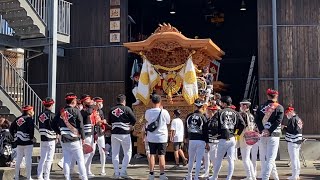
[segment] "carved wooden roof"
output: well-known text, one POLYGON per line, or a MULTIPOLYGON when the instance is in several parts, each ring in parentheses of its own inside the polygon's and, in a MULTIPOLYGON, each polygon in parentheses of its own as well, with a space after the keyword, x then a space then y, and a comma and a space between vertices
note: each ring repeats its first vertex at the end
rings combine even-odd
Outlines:
POLYGON ((174 67, 184 63, 192 52, 195 53, 191 56, 193 57, 193 62, 199 66, 204 66, 209 65, 210 61, 214 60, 220 60, 224 53, 211 39, 191 39, 186 37, 174 27, 169 24, 164 24, 159 26, 151 36, 147 39, 143 41, 136 42, 124 43, 124 46, 128 48, 130 52, 139 54, 141 53, 146 56, 149 61, 153 64, 157 64, 168 67, 174 67))

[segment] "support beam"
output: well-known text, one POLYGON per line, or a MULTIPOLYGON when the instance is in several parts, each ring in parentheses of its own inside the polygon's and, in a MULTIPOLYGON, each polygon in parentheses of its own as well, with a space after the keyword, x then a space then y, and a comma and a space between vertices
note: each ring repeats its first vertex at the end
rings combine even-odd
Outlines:
POLYGON ((42 48, 46 46, 49 46, 50 44, 50 38, 36 38, 34 39, 29 39, 19 41, 21 42, 19 46, 21 47, 19 48, 27 48, 42 47, 42 48))
POLYGON ((278 36, 277 29, 277 2, 276 0, 272 0, 272 20, 273 38, 273 61, 274 79, 274 89, 277 90, 278 90, 279 85, 278 74, 278 55, 277 38, 277 34, 278 36))
POLYGON ((37 52, 41 52, 43 48, 44 45, 48 45, 48 40, 44 38, 41 38, 35 42, 35 40, 30 39, 26 40, 22 40, 16 37, 2 34, 0 34, 0 49, 3 50, 10 48, 19 48, 24 49, 30 51, 37 52), (36 44, 38 45, 35 45, 36 44))
POLYGON ((16 37, 6 35, 4 34, 0 34, 0 45, 2 46, 13 47, 17 47, 21 44, 20 43, 19 39, 15 38, 16 37))
MULTIPOLYGON (((48 96, 50 96, 55 102, 56 100, 56 80, 57 60, 57 28, 58 8, 58 0, 50 0, 52 1, 48 1, 50 10, 50 20, 48 24, 49 28, 49 33, 50 41, 49 50, 48 69, 48 96)), ((55 109, 55 107, 52 108, 55 109)))

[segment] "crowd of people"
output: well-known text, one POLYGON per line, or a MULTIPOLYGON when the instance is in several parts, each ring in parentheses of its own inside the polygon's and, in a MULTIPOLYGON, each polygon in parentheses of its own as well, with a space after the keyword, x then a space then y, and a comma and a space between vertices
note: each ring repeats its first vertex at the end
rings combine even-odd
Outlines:
MULTIPOLYGON (((217 180, 221 167, 222 161, 225 157, 228 162, 228 169, 227 180, 231 180, 233 175, 237 149, 240 148, 243 165, 246 176, 245 180, 254 180, 258 177, 263 180, 267 180, 271 176, 275 179, 279 179, 275 162, 278 151, 282 129, 286 131, 285 138, 288 143, 288 149, 292 165, 292 175, 287 179, 299 179, 300 167, 299 152, 302 140, 302 131, 303 121, 297 116, 291 104, 286 110, 278 103, 278 90, 267 89, 267 96, 268 100, 263 104, 254 109, 254 114, 251 114, 250 110, 251 102, 247 98, 240 102, 240 110, 238 113, 232 103, 232 99, 228 96, 221 97, 221 94, 215 94, 208 104, 205 98, 201 99, 196 99, 194 103, 195 111, 188 115, 184 122, 179 118, 181 113, 178 109, 173 112, 173 119, 171 122, 169 141, 173 143, 175 160, 176 165, 172 169, 179 167, 179 155, 182 159, 183 166, 188 164, 188 173, 184 179, 189 180, 194 179, 205 178, 211 180, 217 180), (261 162, 261 170, 259 174, 257 171, 257 164, 258 148, 259 150, 259 158, 261 162), (183 142, 188 146, 187 150, 189 159, 186 158, 182 149, 183 142), (204 174, 200 174, 202 162, 204 166, 204 174), (213 169, 213 176, 209 175, 210 169, 213 169), (285 115, 288 121, 282 121, 285 115), (193 176, 193 169, 195 173, 193 176)), ((168 179, 165 175, 165 154, 168 141, 167 140, 168 134, 167 125, 170 124, 170 115, 161 105, 161 96, 157 95, 153 95, 151 99, 153 104, 153 108, 146 111, 145 118, 147 120, 145 133, 146 153, 148 156, 150 172, 149 179, 154 179, 154 160, 156 155, 158 155, 160 172, 160 179, 168 179)))
MULTIPOLYGON (((208 100, 206 95, 195 100, 195 111, 187 116, 185 120, 181 120, 182 113, 178 108, 171 114, 161 105, 161 96, 156 94, 150 96, 153 107, 145 112, 146 123, 142 131, 149 165, 149 180, 155 179, 155 160, 157 155, 159 160, 159 179, 168 179, 166 175, 166 161, 165 156, 168 143, 173 143, 175 162, 173 169, 180 167, 180 156, 183 165, 189 167, 185 180, 204 178, 212 180, 217 180, 221 167, 222 161, 225 157, 228 163, 227 179, 231 180, 233 175, 237 148, 240 148, 241 155, 246 176, 245 180, 255 180, 259 175, 264 180, 268 179, 272 175, 274 179, 279 179, 275 163, 282 129, 286 130, 285 138, 288 142, 288 148, 292 166, 292 176, 287 179, 299 179, 300 168, 299 151, 302 140, 302 130, 303 122, 296 114, 293 107, 289 106, 286 110, 278 103, 278 94, 276 90, 268 89, 267 94, 268 100, 253 111, 252 115, 250 111, 251 101, 247 99, 240 102, 240 112, 236 111, 230 96, 222 96, 216 93, 208 100), (261 165, 261 172, 257 173, 257 156, 258 148, 261 165), (203 164, 205 173, 201 174, 201 164, 203 164), (285 124, 282 120, 285 115, 288 120, 285 124), (214 171, 210 177, 210 170, 214 171), (183 154, 187 151, 188 155, 183 154)), ((60 140, 63 155, 62 164, 65 179, 70 180, 76 163, 78 167, 79 177, 83 180, 96 176, 91 172, 91 163, 97 147, 99 151, 101 164, 101 177, 106 175, 105 166, 106 154, 111 153, 113 166, 113 179, 129 178, 127 170, 132 154, 132 146, 131 133, 136 122, 136 118, 130 107, 126 106, 126 96, 121 94, 116 97, 117 105, 111 108, 105 118, 103 110, 103 99, 99 97, 92 98, 85 93, 79 100, 74 93, 68 93, 65 97, 66 105, 57 112, 53 113, 53 99, 48 97, 43 100, 44 110, 36 119, 39 123, 39 130, 41 137, 41 154, 37 172, 38 180, 50 180, 50 174, 56 143, 60 140), (119 159, 120 147, 122 147, 124 156, 120 167, 119 159), (108 137, 111 141, 109 148, 105 145, 108 137)), ((15 180, 19 179, 19 174, 21 162, 25 158, 27 180, 31 180, 31 169, 34 132, 34 112, 32 106, 28 105, 22 108, 23 114, 12 123, 1 123, 1 137, 16 145, 15 180)), ((1 146, 1 155, 3 150, 5 146, 1 146)))

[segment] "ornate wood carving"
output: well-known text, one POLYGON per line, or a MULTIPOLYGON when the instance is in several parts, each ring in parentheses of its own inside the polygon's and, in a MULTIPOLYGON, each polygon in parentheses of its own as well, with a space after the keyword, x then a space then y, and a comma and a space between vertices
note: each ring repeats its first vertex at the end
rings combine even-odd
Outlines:
POLYGON ((171 24, 170 24, 162 23, 164 24, 159 24, 159 27, 153 32, 156 33, 169 32, 173 32, 182 33, 178 31, 175 27, 171 26, 171 24))
POLYGON ((220 60, 222 55, 224 55, 223 51, 209 39, 191 39, 187 38, 183 35, 174 27, 169 24, 165 24, 160 25, 150 37, 143 41, 136 42, 124 43, 124 46, 127 47, 130 51, 138 54, 141 53, 146 56, 148 60, 152 62, 153 64, 157 64, 168 67, 172 67, 177 66, 185 62, 193 50, 197 52, 192 56, 195 64, 201 67, 208 65, 213 59, 220 60))
POLYGON ((170 41, 166 42, 161 41, 159 42, 155 42, 153 46, 153 48, 160 49, 166 51, 172 51, 176 48, 177 48, 181 47, 179 43, 174 41, 170 41))

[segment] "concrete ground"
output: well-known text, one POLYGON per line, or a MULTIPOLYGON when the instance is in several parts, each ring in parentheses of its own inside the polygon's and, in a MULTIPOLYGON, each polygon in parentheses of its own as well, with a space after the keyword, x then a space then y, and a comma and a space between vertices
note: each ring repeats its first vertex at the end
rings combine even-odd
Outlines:
MULTIPOLYGON (((131 164, 127 171, 130 176, 134 179, 140 180, 147 179, 148 175, 148 168, 146 159, 141 159, 137 160, 133 159, 131 164)), ((302 167, 301 172, 301 180, 320 180, 320 161, 307 161, 307 167, 305 167, 301 164, 302 167)), ((92 180, 97 180, 102 179, 106 180, 111 179, 113 172, 113 168, 112 164, 110 160, 107 161, 106 167, 106 171, 107 175, 105 176, 99 176, 101 170, 97 157, 95 157, 95 162, 92 166, 92 172, 97 176, 92 180)), ((183 167, 178 170, 169 170, 173 166, 172 162, 166 166, 166 174, 170 180, 183 179, 187 172, 187 167, 183 167)), ((291 175, 291 168, 287 165, 287 161, 277 161, 277 166, 280 179, 285 179, 291 175)), ((235 168, 234 175, 232 179, 237 180, 244 178, 244 172, 243 168, 242 161, 238 160, 235 163, 235 168)), ((50 180, 59 180, 64 179, 63 173, 61 169, 55 164, 54 164, 50 180)), ((223 161, 223 166, 220 173, 220 179, 225 179, 227 172, 227 161, 223 161)), ((159 176, 159 170, 156 166, 155 175, 157 180, 159 176)), ((78 175, 74 174, 72 179, 79 180, 78 175)), ((33 175, 36 172, 33 170, 33 175)), ((258 167, 258 171, 261 169, 258 167)), ((21 174, 24 176, 24 173, 21 174)), ((33 178, 36 179, 36 177, 33 178)))

